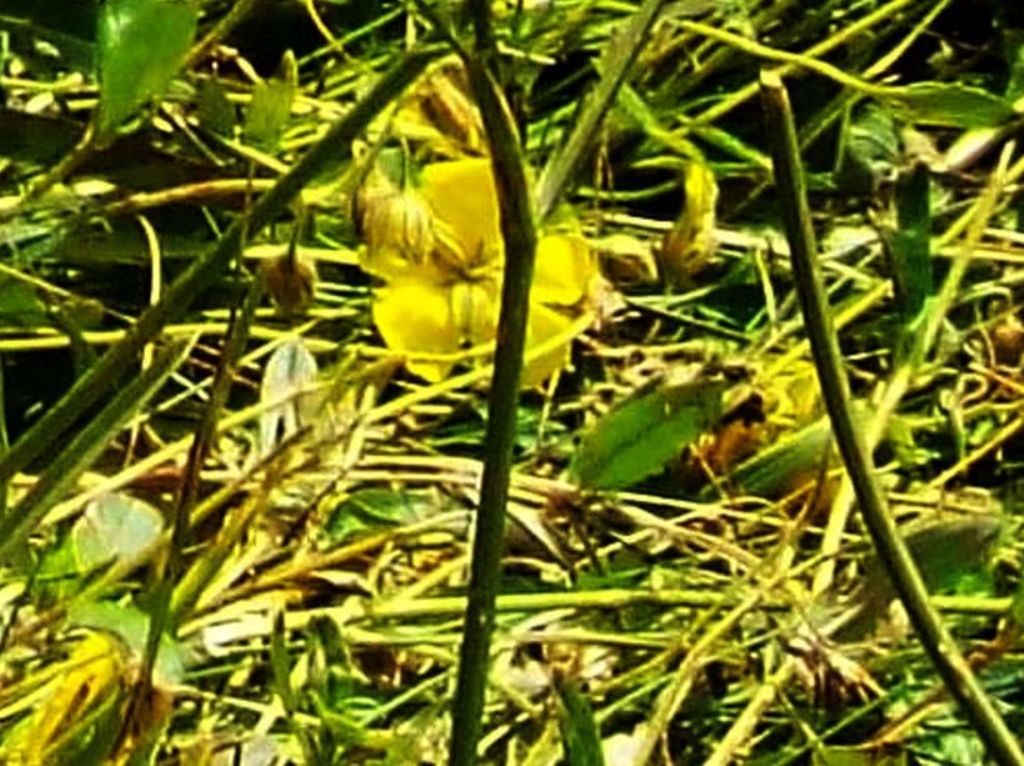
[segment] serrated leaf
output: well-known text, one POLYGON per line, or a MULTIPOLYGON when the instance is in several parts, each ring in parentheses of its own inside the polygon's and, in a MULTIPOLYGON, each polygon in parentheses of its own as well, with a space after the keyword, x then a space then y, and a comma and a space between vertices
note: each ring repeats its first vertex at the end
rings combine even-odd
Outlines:
POLYGON ((921 82, 902 87, 887 88, 884 97, 907 120, 914 123, 949 127, 970 128, 993 127, 1004 123, 1017 116, 1011 102, 979 88, 955 83, 921 82))
POLYGON ((89 570, 115 559, 131 560, 156 542, 163 530, 164 520, 161 512, 149 504, 123 493, 109 493, 90 503, 74 525, 72 535, 76 559, 81 569, 89 570))
POLYGON ((96 140, 101 145, 110 141, 115 131, 143 105, 163 95, 180 68, 194 38, 197 24, 198 4, 192 0, 109 0, 103 5, 99 20, 97 53, 100 85, 100 98, 96 123, 96 140))
POLYGON ((614 408, 603 417, 583 436, 570 469, 582 488, 593 490, 610 490, 626 488, 659 471, 684 448, 710 427, 720 416, 725 385, 718 380, 678 384, 665 384, 639 394, 614 408))

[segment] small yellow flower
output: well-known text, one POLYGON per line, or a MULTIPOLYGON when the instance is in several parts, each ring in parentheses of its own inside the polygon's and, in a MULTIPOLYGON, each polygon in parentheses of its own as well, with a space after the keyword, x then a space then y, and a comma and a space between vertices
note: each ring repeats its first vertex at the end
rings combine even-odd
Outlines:
MULTIPOLYGON (((497 323, 504 253, 499 220, 498 200, 490 162, 486 157, 431 163, 421 171, 419 186, 392 193, 389 204, 401 207, 401 213, 373 211, 365 202, 375 199, 365 191, 362 218, 368 245, 363 259, 363 268, 386 283, 375 291, 372 318, 388 347, 406 356, 407 369, 433 383, 445 378, 467 349, 493 344, 497 323), (422 221, 429 221, 429 235, 422 230, 422 221)), ((547 234, 539 239, 527 334, 527 350, 568 332, 573 323, 591 312, 594 293, 599 278, 595 258, 583 238, 574 234, 547 234)), ((526 363, 523 386, 538 386, 566 363, 569 338, 526 363)), ((387 198, 378 191, 376 198, 387 198)))

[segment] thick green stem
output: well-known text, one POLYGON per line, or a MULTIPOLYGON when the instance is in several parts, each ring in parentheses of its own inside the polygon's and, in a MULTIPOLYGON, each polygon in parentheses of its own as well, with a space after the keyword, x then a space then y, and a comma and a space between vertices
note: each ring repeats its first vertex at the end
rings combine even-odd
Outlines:
POLYGON ((488 0, 470 0, 467 7, 472 15, 476 38, 475 55, 467 56, 466 64, 488 137, 499 200, 501 230, 504 242, 505 260, 492 385, 490 391, 479 508, 475 522, 469 584, 453 716, 449 765, 470 766, 476 763, 488 673, 491 636, 495 621, 495 601, 500 585, 504 522, 517 421, 517 410, 537 238, 532 200, 525 166, 513 120, 493 75, 494 52, 488 0))
POLYGON ((976 679, 928 599, 927 590, 890 513, 874 472, 870 453, 852 415, 851 400, 838 343, 831 320, 821 274, 801 166, 795 126, 784 85, 776 72, 762 74, 761 89, 772 147, 775 182, 790 250, 798 294, 823 396, 837 442, 865 522, 883 566, 921 642, 941 678, 979 734, 991 757, 999 764, 1024 765, 1024 753, 976 679))

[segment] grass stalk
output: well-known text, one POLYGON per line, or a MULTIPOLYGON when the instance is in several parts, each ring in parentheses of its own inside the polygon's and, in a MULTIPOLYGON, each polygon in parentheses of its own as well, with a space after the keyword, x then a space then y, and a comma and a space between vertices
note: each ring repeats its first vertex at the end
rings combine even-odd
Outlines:
POLYGON ((586 100, 580 115, 568 137, 544 168, 537 186, 537 215, 540 220, 546 219, 557 203, 566 185, 591 146, 598 129, 616 97, 652 26, 664 4, 664 0, 646 0, 623 31, 610 45, 600 81, 586 100))
POLYGON ((493 70, 496 63, 488 0, 471 0, 467 5, 476 35, 475 54, 465 57, 470 82, 482 116, 490 146, 492 164, 499 199, 500 223, 505 253, 504 273, 495 352, 494 372, 488 403, 480 502, 475 521, 469 583, 453 715, 449 765, 470 766, 476 763, 489 665, 489 651, 495 619, 495 600, 500 586, 505 512, 507 503, 517 421, 517 409, 537 240, 533 204, 524 161, 512 116, 497 85, 493 70))
POLYGON ((777 73, 767 72, 762 75, 761 86, 782 217, 791 252, 795 280, 823 396, 837 442, 869 532, 881 562, 921 642, 944 683, 978 733, 990 756, 999 764, 1024 764, 1024 753, 976 679, 929 601, 924 582, 899 534, 873 471, 872 459, 852 415, 850 393, 835 332, 832 328, 806 195, 795 126, 785 87, 777 73))

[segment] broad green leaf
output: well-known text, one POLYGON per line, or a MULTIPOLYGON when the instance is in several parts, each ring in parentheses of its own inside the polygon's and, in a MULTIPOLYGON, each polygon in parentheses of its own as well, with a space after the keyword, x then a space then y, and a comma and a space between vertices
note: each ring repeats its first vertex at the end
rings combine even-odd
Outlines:
POLYGON ((975 128, 995 126, 1005 123, 1017 115, 1011 103, 1004 99, 979 88, 953 83, 921 82, 906 86, 885 89, 884 97, 900 115, 912 123, 961 128, 975 128))
POLYGON ((97 142, 102 145, 109 142, 117 128, 136 113, 141 106, 163 95, 181 66, 195 35, 199 5, 193 0, 108 0, 103 6, 99 19, 98 40, 98 63, 100 87, 100 100, 96 122, 97 142))
POLYGON ((251 103, 245 118, 243 129, 243 136, 246 142, 266 151, 275 151, 287 126, 298 85, 297 65, 293 54, 287 50, 282 60, 279 73, 272 78, 257 83, 253 90, 251 103))
POLYGON ((164 519, 160 511, 147 503, 123 493, 109 493, 90 503, 72 528, 72 536, 76 558, 80 568, 87 571, 115 559, 130 560, 141 554, 158 540, 163 529, 164 519))
MULTIPOLYGON (((950 589, 964 578, 977 572, 985 566, 1002 529, 1000 517, 980 514, 949 521, 927 523, 904 533, 903 538, 930 592, 950 589)), ((870 604, 889 603, 894 595, 888 576, 875 556, 865 564, 865 594, 870 604)))
POLYGON ((599 731, 589 700, 581 690, 576 680, 559 678, 554 685, 559 697, 559 718, 565 762, 569 766, 604 766, 604 759, 599 731))
MULTIPOLYGON (((997 516, 977 514, 954 520, 927 523, 902 533, 904 541, 930 593, 952 590, 965 582, 971 583, 984 569, 1002 530, 1001 520, 997 516)), ((842 628, 841 637, 847 641, 858 640, 873 631, 896 596, 888 575, 877 555, 871 555, 864 564, 864 584, 854 597, 861 610, 852 622, 842 628)))
POLYGON ((710 427, 720 416, 725 385, 717 380, 679 384, 662 384, 650 390, 643 391, 614 408, 598 421, 582 438, 570 469, 583 489, 610 490, 626 488, 659 471, 684 448, 710 427))

